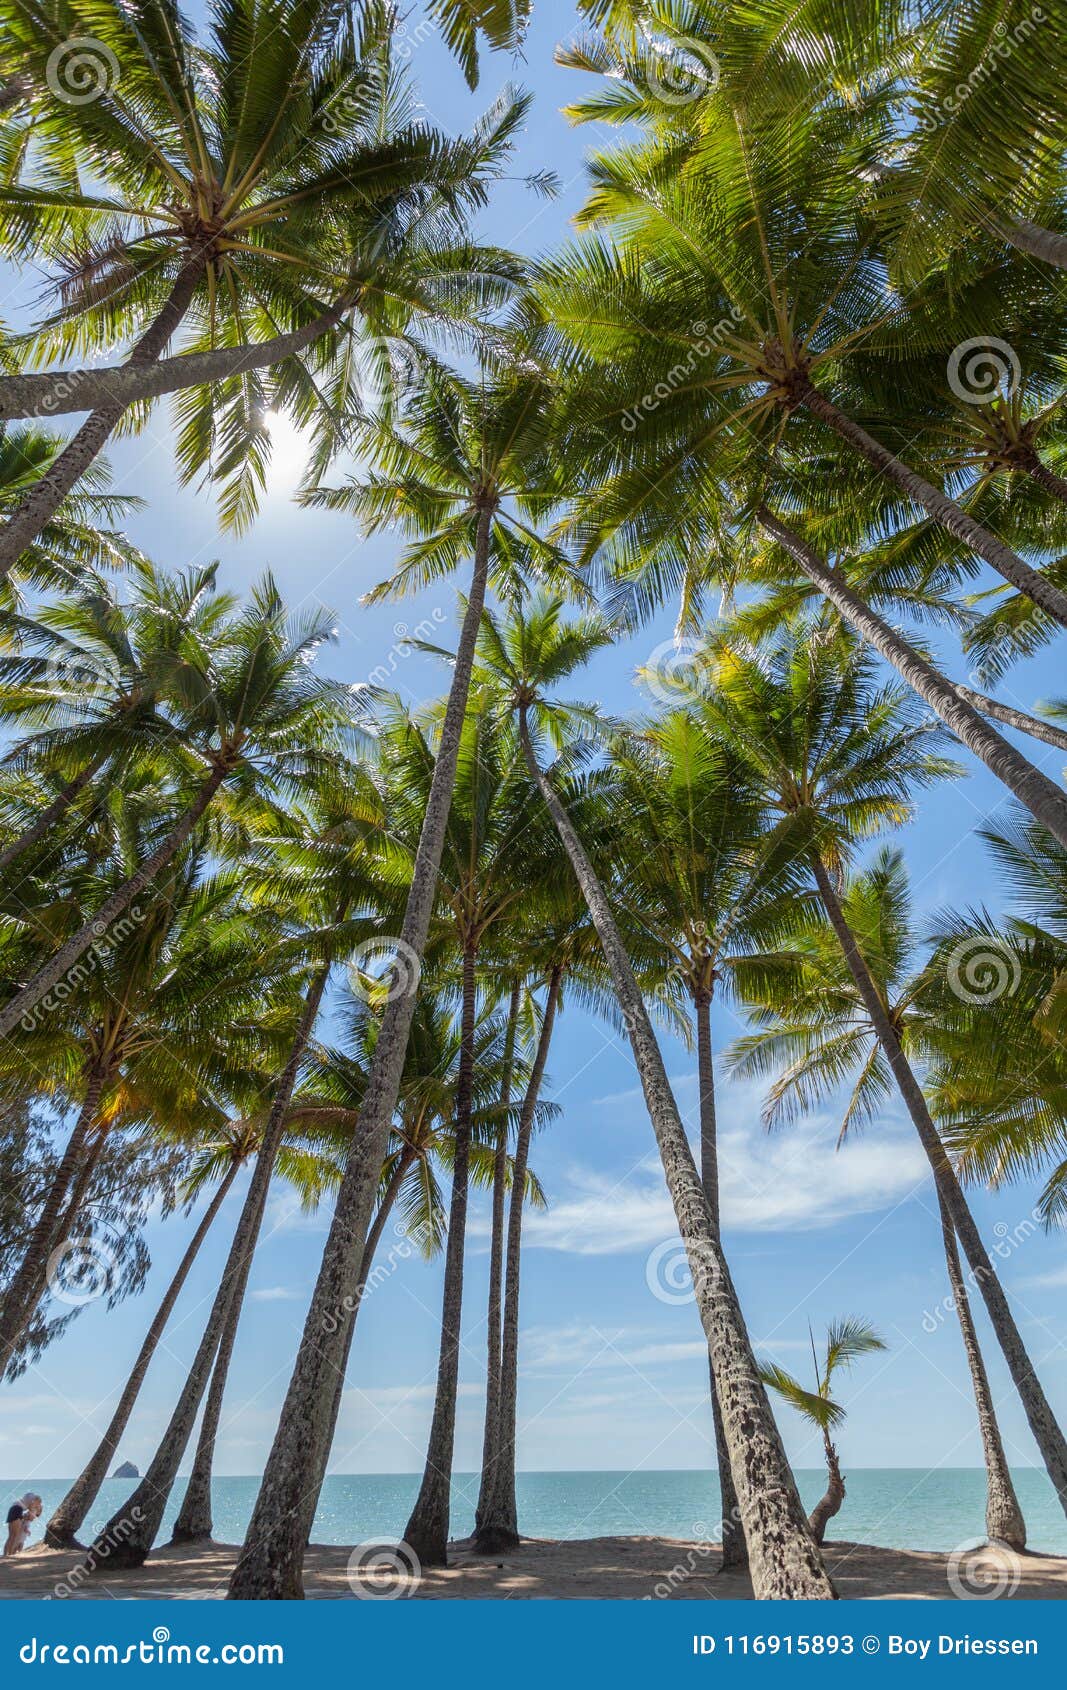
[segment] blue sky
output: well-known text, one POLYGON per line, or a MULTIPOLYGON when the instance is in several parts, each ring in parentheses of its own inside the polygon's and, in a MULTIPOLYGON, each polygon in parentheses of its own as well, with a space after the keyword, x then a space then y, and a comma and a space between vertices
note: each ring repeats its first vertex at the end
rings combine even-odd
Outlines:
MULTIPOLYGON (((657 1297, 648 1281, 677 1238, 628 1048, 606 1025, 568 1008, 553 1045, 548 1092, 563 1112, 535 1145, 533 1161, 551 1200, 548 1214, 530 1217, 524 1287, 519 1462, 524 1469, 701 1467, 710 1457, 705 1351, 693 1303, 657 1297)), ((720 1080, 724 1235, 756 1346, 793 1369, 806 1366, 808 1325, 858 1313, 877 1324, 891 1348, 867 1362, 845 1389, 850 1414, 840 1439, 845 1466, 979 1465, 981 1456, 958 1331, 943 1306, 947 1287, 930 1187, 908 1125, 893 1108, 838 1154, 833 1111, 767 1138, 760 1125, 759 1089, 720 1080)), ((118 485, 147 499, 130 531, 161 565, 221 560, 220 582, 240 590, 269 565, 292 605, 329 604, 341 633, 331 666, 345 680, 365 679, 424 616, 451 633, 454 597, 446 583, 404 604, 363 608, 360 595, 389 572, 397 547, 388 537, 365 541, 348 518, 298 509, 290 501, 300 447, 284 429, 268 495, 253 531, 239 541, 219 533, 209 490, 178 490, 172 474, 166 409, 157 410, 146 433, 111 450, 118 485)), ((0 1398, 0 1473, 25 1480, 74 1474, 92 1450, 189 1231, 175 1220, 149 1228, 154 1265, 146 1293, 111 1313, 93 1304, 42 1362, 0 1398)), ((439 1324, 440 1277, 388 1234, 381 1253, 392 1269, 362 1309, 332 1464, 335 1471, 420 1471, 431 1408, 439 1324)), ((466 125, 510 75, 537 93, 514 173, 554 167, 564 183, 562 197, 548 204, 511 182, 498 192, 484 228, 498 242, 536 253, 560 240, 583 195, 583 155, 598 133, 570 130, 557 108, 573 94, 577 79, 552 65, 552 47, 574 27, 569 6, 538 8, 522 64, 490 59, 473 97, 437 41, 410 27, 411 62, 429 112, 447 130, 466 125)), ((304 1217, 280 1183, 273 1194, 236 1353, 217 1456, 220 1473, 251 1473, 260 1467, 275 1426, 329 1217, 304 1217)), ((973 1200, 988 1242, 997 1247, 1022 1328, 1054 1403, 1067 1401, 1067 1252, 1029 1219, 1037 1192, 1020 1187, 973 1200)), ((922 817, 902 836, 920 918, 950 904, 1004 903, 976 833, 1003 802, 1003 791, 981 770, 924 798, 922 817)), ((185 1292, 120 1453, 144 1466, 171 1409, 206 1316, 242 1194, 233 1192, 185 1292)), ((480 1456, 487 1232, 485 1201, 476 1197, 472 1219, 456 1466, 474 1468, 480 1456)), ((581 690, 614 711, 644 705, 633 672, 670 633, 670 616, 598 659, 581 690)), ((1012 1462, 1032 1464, 1033 1444, 990 1335, 986 1349, 1012 1462)), ((1040 659, 1010 677, 1003 695, 1024 705, 1063 687, 1052 659, 1040 659)), ((393 685, 414 702, 441 690, 443 671, 413 654, 397 659, 393 685)), ((680 1043, 667 1041, 667 1065, 688 1123, 695 1124, 694 1061, 680 1043)), ((818 1447, 783 1413, 787 1446, 801 1466, 818 1463, 818 1447)), ((720 1052, 741 1028, 736 1015, 719 1005, 713 1031, 720 1052)), ((15 322, 33 287, 9 281, 3 313, 15 322)), ((1057 774, 1060 757, 1029 742, 1027 752, 1057 774)))

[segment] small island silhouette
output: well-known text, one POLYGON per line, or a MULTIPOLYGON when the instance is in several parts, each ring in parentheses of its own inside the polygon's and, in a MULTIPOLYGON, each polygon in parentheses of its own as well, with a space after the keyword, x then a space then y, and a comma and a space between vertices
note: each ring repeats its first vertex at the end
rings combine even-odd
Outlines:
POLYGON ((135 1479, 140 1477, 139 1471, 136 1465, 129 1461, 123 1461, 115 1470, 111 1477, 121 1479, 135 1479))

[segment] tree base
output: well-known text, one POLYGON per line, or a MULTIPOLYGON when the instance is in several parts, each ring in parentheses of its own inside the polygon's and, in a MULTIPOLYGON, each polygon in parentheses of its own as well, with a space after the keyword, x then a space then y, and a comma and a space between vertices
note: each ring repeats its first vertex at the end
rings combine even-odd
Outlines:
POLYGON ((520 1539, 517 1532, 503 1526, 487 1524, 476 1531, 471 1541, 475 1552, 485 1555, 493 1555, 517 1549, 520 1545, 520 1539))
POLYGON ((409 1522, 402 1540, 402 1545, 409 1553, 418 1569, 436 1568, 444 1568, 448 1567, 447 1538, 445 1534, 436 1529, 422 1530, 409 1522))
POLYGON ((182 1527, 176 1521, 170 1542, 171 1546, 178 1546, 202 1544, 211 1544, 213 1540, 211 1526, 204 1529, 193 1527, 182 1527))
POLYGON ((86 1546, 78 1540, 72 1531, 60 1530, 54 1530, 50 1526, 45 1530, 44 1542, 45 1546, 53 1549, 85 1551, 86 1546))

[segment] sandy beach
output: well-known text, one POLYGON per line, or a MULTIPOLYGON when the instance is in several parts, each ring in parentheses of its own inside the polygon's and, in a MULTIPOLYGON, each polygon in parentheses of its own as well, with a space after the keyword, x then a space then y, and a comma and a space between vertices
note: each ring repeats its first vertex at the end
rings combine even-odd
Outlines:
MULTIPOLYGON (((524 1540, 519 1549, 498 1558, 477 1557, 466 1543, 452 1544, 450 1568, 428 1571, 408 1594, 418 1599, 563 1600, 603 1599, 732 1600, 752 1598, 748 1577, 720 1574, 718 1549, 708 1544, 654 1537, 608 1537, 589 1540, 524 1540)), ((842 1599, 949 1599, 996 1590, 1003 1598, 1060 1599, 1067 1597, 1067 1557, 1010 1554, 989 1547, 961 1557, 832 1541, 825 1548, 826 1563, 842 1599)), ((91 1598, 222 1599, 237 1547, 213 1543, 202 1547, 162 1548, 143 1568, 132 1572, 106 1572, 74 1589, 68 1582, 79 1556, 38 1547, 0 1565, 0 1599, 91 1598)), ((352 1599, 355 1595, 348 1572, 352 1551, 344 1547, 312 1545, 305 1561, 305 1595, 315 1599, 352 1599)), ((389 1596, 392 1586, 387 1575, 363 1572, 362 1591, 373 1597, 389 1596)))

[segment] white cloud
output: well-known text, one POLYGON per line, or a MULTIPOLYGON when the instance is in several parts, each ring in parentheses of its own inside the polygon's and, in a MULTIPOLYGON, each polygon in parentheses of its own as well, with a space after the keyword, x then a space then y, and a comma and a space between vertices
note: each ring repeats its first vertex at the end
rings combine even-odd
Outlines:
POLYGON ((272 1286, 255 1290, 250 1293, 252 1301, 270 1302, 288 1300, 295 1300, 302 1294, 293 1288, 285 1286, 272 1286))
MULTIPOLYGON (((723 1226, 729 1232, 794 1231, 829 1225, 849 1216, 880 1211, 902 1199, 929 1177, 925 1157, 910 1133, 893 1124, 877 1124, 840 1150, 836 1150, 836 1123, 826 1116, 814 1116, 787 1130, 768 1135, 759 1124, 759 1094, 753 1087, 730 1087, 720 1099, 719 1167, 723 1226)), ((676 1220, 657 1158, 647 1158, 619 1179, 585 1166, 573 1168, 565 1191, 552 1193, 549 1212, 532 1212, 525 1223, 529 1244, 581 1255, 619 1254, 648 1247, 677 1235, 676 1220)))

